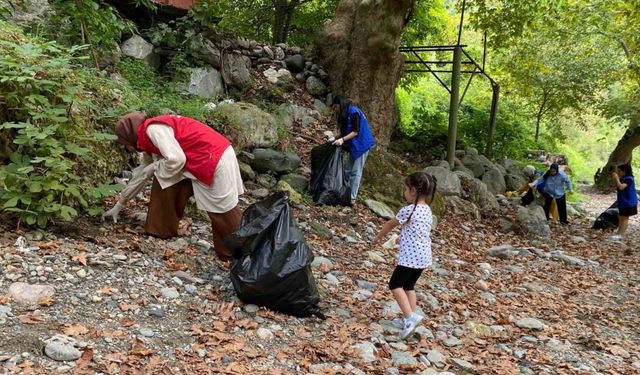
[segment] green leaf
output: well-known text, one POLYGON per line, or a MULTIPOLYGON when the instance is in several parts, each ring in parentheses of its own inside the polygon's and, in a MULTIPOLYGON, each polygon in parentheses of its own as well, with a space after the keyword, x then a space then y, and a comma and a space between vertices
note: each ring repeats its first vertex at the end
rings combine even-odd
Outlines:
POLYGON ((19 197, 14 197, 10 199, 2 206, 5 208, 15 207, 18 203, 19 199, 19 197))

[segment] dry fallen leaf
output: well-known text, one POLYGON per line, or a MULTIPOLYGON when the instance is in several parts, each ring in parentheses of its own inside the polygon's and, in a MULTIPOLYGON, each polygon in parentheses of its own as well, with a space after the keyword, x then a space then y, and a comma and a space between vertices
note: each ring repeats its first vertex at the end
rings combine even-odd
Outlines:
POLYGON ((129 352, 130 355, 141 356, 148 356, 154 353, 154 350, 146 347, 144 346, 144 342, 137 338, 133 345, 131 350, 129 352))
POLYGON ((38 300, 38 304, 41 306, 50 306, 54 304, 55 303, 55 299, 51 296, 44 296, 38 300))
POLYGON ((5 305, 9 304, 10 300, 10 297, 8 296, 0 296, 0 305, 5 305))
POLYGON ((40 323, 44 320, 44 316, 42 314, 40 310, 34 310, 36 311, 26 313, 26 314, 18 316, 18 318, 22 323, 27 324, 36 324, 40 323))
POLYGON ((75 324, 65 328, 63 332, 67 335, 77 337, 85 334, 89 332, 89 329, 79 324, 75 324))
POLYGON ((75 255, 71 258, 73 261, 77 261, 83 265, 83 266, 87 266, 87 254, 84 252, 80 252, 79 254, 75 255))

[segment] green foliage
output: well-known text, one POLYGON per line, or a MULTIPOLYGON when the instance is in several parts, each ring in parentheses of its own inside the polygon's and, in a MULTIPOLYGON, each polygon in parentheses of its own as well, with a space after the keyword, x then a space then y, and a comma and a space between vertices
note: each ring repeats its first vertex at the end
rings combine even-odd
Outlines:
POLYGON ((53 0, 49 2, 56 11, 42 27, 45 36, 67 45, 88 44, 100 51, 103 50, 107 51, 113 49, 119 42, 123 33, 131 33, 134 29, 133 23, 122 18, 112 6, 101 0, 53 0))
MULTIPOLYGON (((0 165, 0 203, 5 211, 29 225, 44 226, 58 219, 69 220, 78 215, 79 207, 91 213, 97 213, 90 204, 112 192, 115 187, 110 185, 93 186, 85 182, 76 172, 77 161, 90 155, 89 149, 83 145, 79 132, 75 131, 71 113, 75 106, 89 106, 83 95, 83 87, 75 70, 82 60, 78 55, 82 47, 65 48, 57 44, 23 36, 19 30, 4 22, 0 22, 0 53, 3 57, 0 61, 0 89, 4 94, 4 99, 0 106, 1 123, 0 130, 9 134, 15 145, 8 164, 0 165)), ((107 134, 91 134, 91 138, 107 140, 114 137, 107 134)))

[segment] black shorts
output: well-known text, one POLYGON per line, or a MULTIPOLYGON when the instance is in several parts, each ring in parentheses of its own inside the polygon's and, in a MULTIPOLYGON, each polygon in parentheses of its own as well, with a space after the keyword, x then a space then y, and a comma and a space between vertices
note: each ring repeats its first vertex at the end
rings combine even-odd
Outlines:
POLYGON ((637 213, 637 206, 632 206, 634 207, 619 208, 619 216, 627 217, 636 215, 637 213))
POLYGON ((392 275, 388 285, 390 290, 401 288, 408 291, 414 290, 417 281, 422 273, 423 269, 416 269, 398 265, 395 269, 392 275))

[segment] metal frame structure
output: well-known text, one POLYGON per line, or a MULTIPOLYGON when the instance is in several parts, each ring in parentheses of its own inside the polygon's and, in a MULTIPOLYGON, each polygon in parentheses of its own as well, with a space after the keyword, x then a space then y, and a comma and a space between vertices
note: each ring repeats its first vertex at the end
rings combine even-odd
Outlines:
POLYGON ((418 67, 403 70, 407 73, 431 73, 450 94, 450 109, 448 134, 447 161, 453 166, 457 133, 457 112, 475 75, 479 74, 484 76, 490 81, 493 93, 490 113, 488 137, 485 150, 485 155, 490 156, 492 152, 492 146, 499 99, 499 85, 485 72, 486 48, 486 32, 484 39, 482 65, 478 64, 465 49, 466 45, 460 44, 466 1, 463 1, 457 44, 453 45, 409 46, 400 47, 400 52, 405 55, 404 64, 418 67), (434 59, 420 55, 441 52, 452 53, 451 59, 434 59), (471 74, 462 94, 459 98, 460 79, 462 74, 471 74), (451 74, 450 86, 437 73, 451 74), (466 70, 461 70, 464 65, 466 70))

